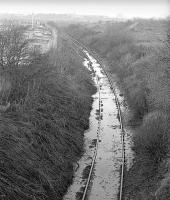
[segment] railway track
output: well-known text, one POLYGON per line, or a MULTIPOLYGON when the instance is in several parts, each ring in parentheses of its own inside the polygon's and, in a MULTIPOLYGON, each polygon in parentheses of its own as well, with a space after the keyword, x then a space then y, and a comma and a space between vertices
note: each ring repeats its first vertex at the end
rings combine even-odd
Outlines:
POLYGON ((100 89, 100 85, 98 81, 99 95, 99 115, 98 128, 97 141, 95 147, 94 153, 93 155, 92 162, 90 170, 86 184, 83 194, 82 200, 85 200, 87 193, 91 178, 95 162, 97 154, 99 139, 100 130, 101 118, 101 104, 100 89))
POLYGON ((111 79, 109 74, 106 72, 105 71, 106 76, 107 76, 111 86, 111 88, 114 94, 116 103, 117 105, 119 117, 120 122, 120 126, 122 135, 121 134, 122 144, 122 159, 121 174, 120 187, 119 196, 119 200, 122 200, 123 194, 123 188, 124 174, 125 158, 125 151, 124 136, 124 131, 122 117, 120 105, 119 100, 118 100, 116 92, 113 86, 112 79, 111 79))
MULTIPOLYGON (((125 154, 124 135, 124 130, 122 116, 120 105, 116 92, 115 87, 112 81, 111 75, 109 74, 99 58, 97 60, 96 57, 98 57, 96 53, 93 52, 86 47, 82 44, 76 40, 69 36, 68 36, 72 41, 77 48, 79 48, 80 51, 84 51, 84 50, 91 53, 98 62, 102 68, 102 69, 106 76, 110 84, 110 87, 115 97, 115 102, 117 106, 118 113, 120 125, 121 132, 121 136, 122 154, 121 172, 120 181, 119 195, 117 199, 122 200, 123 196, 123 192, 124 174, 125 158, 125 154)), ((99 139, 100 130, 101 118, 101 107, 100 88, 100 84, 98 81, 99 93, 99 113, 98 130, 97 139, 95 147, 91 165, 90 169, 83 193, 82 198, 81 200, 85 200, 86 199, 88 190, 92 175, 94 167, 98 149, 99 139)))

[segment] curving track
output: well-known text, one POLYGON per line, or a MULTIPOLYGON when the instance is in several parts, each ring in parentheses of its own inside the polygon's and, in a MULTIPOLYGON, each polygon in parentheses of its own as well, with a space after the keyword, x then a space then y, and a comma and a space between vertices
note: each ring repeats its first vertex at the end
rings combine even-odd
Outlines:
MULTIPOLYGON (((92 200, 104 200, 117 199, 122 200, 123 194, 123 185, 124 171, 125 159, 124 136, 124 131, 121 112, 120 106, 115 87, 114 83, 109 73, 105 69, 105 68, 100 62, 100 60, 93 60, 93 57, 89 55, 89 50, 77 41, 72 39, 72 40, 75 45, 79 50, 84 52, 89 62, 92 62, 92 69, 96 74, 96 84, 98 87, 98 104, 99 109, 98 118, 97 137, 95 145, 93 149, 93 154, 90 165, 90 168, 84 184, 81 191, 82 195, 78 198, 76 198, 71 195, 67 194, 64 199, 67 200, 67 199, 72 200, 79 199, 83 200, 87 199, 92 200), (114 151, 120 156, 114 157, 114 161, 111 161, 112 148, 111 146, 113 142, 109 134, 110 130, 114 131, 106 127, 105 120, 102 121, 102 117, 105 119, 110 120, 110 127, 113 122, 109 116, 110 115, 116 115, 107 108, 108 104, 114 107, 115 102, 119 120, 115 121, 115 123, 119 123, 119 128, 118 134, 122 134, 120 138, 116 135, 113 137, 117 137, 114 142, 118 144, 114 151), (110 167, 111 164, 116 165, 116 170, 110 167), (107 112, 106 115, 103 111, 103 108, 107 112), (103 173, 104 169, 106 169, 106 173, 103 173), (105 103, 106 107, 102 107, 105 103), (112 102, 114 97, 114 103, 112 102), (120 172, 116 172, 117 169, 120 172), (107 147, 107 151, 105 150, 107 147), (116 185, 116 187, 113 186, 116 185)), ((91 54, 95 56, 91 51, 91 54)), ((75 192, 74 190, 71 192, 75 192)))
MULTIPOLYGON (((123 192, 123 184, 124 174, 125 156, 124 138, 124 129, 123 127, 122 116, 119 101, 116 93, 114 83, 112 82, 112 78, 111 78, 109 73, 107 73, 105 69, 101 64, 103 71, 107 77, 110 85, 110 87, 115 97, 115 102, 117 106, 118 113, 120 125, 121 133, 122 152, 122 157, 121 172, 120 181, 119 196, 119 200, 122 200, 123 192)), ((97 137, 96 147, 94 151, 94 155, 92 161, 92 163, 89 174, 83 194, 82 200, 85 200, 88 192, 88 190, 90 183, 91 178, 94 167, 98 149, 99 137, 97 137)), ((99 131, 100 133, 101 125, 101 116, 102 118, 101 109, 101 94, 100 83, 98 83, 99 87, 99 131)), ((100 134, 101 133, 97 134, 100 135, 100 134)))

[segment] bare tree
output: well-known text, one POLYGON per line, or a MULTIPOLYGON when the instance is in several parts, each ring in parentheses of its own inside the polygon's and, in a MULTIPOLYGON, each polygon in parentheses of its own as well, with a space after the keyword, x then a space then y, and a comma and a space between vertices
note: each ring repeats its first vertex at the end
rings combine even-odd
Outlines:
MULTIPOLYGON (((29 42, 24 35, 25 28, 21 26, 10 23, 11 24, 4 24, 1 29, 0 32, 0 105, 4 104, 9 106, 8 98, 10 94, 11 88, 14 83, 17 79, 17 68, 20 66, 27 64, 29 59, 28 42, 29 42)), ((3 109, 0 106, 0 110, 6 110, 5 109, 2 105, 3 109)))
POLYGON ((9 68, 13 67, 17 67, 18 65, 23 64, 25 63, 28 57, 28 41, 24 36, 24 34, 23 34, 25 30, 23 27, 16 25, 11 24, 7 26, 3 26, 1 31, 0 34, 0 67, 3 69, 5 69, 5 67, 9 68))

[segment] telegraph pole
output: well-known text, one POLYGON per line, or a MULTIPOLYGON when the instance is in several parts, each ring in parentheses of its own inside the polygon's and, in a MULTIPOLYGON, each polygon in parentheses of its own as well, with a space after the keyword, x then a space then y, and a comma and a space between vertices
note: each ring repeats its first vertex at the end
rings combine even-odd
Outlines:
POLYGON ((32 12, 32 30, 34 27, 34 14, 32 12))

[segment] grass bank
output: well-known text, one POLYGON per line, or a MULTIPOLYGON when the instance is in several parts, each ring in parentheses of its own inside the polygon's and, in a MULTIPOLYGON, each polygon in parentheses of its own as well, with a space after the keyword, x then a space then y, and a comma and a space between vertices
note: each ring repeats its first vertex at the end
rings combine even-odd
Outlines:
POLYGON ((147 200, 156 199, 163 200, 169 198, 170 185, 169 176, 170 167, 169 166, 168 159, 170 152, 169 146, 170 146, 170 114, 170 70, 169 66, 170 56, 170 33, 168 29, 168 20, 143 20, 137 19, 137 20, 122 22, 110 22, 90 25, 91 27, 87 25, 84 29, 81 25, 73 26, 73 25, 68 28, 70 34, 93 49, 108 61, 110 73, 116 74, 119 78, 119 83, 123 92, 128 105, 130 109, 132 118, 128 120, 128 125, 133 125, 134 129, 133 139, 133 149, 135 153, 135 157, 133 166, 126 174, 124 192, 125 199, 138 200, 147 200), (77 30, 79 30, 80 34, 72 34, 77 30), (91 30, 88 34, 87 27, 91 30))
MULTIPOLYGON (((80 59, 68 41, 63 39, 58 36, 58 47, 43 55, 37 54, 29 54, 29 62, 23 64, 6 63, 3 68, 1 66, 1 73, 2 77, 8 77, 11 86, 9 90, 4 89, 4 92, 1 91, 1 99, 4 102, 10 102, 10 105, 5 112, 0 112, 0 199, 7 200, 61 200, 63 195, 66 191, 68 186, 72 181, 74 164, 79 158, 83 150, 83 133, 88 127, 89 122, 88 120, 91 108, 92 100, 91 95, 96 91, 91 80, 89 73, 82 64, 82 59, 80 59)), ((15 43, 10 46, 15 48, 15 43)), ((6 49, 10 47, 6 45, 6 49)), ((8 30, 13 32, 13 29, 8 30)))

